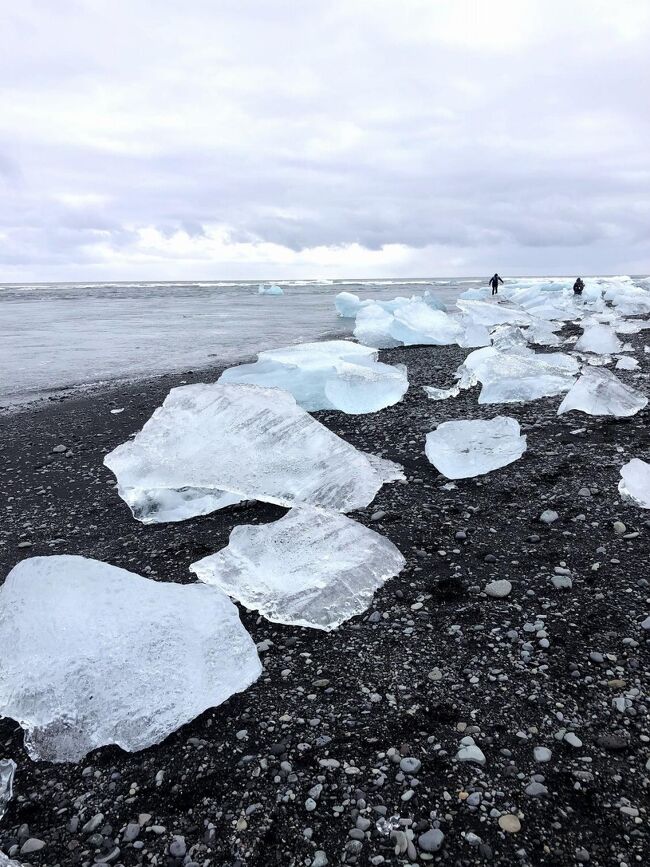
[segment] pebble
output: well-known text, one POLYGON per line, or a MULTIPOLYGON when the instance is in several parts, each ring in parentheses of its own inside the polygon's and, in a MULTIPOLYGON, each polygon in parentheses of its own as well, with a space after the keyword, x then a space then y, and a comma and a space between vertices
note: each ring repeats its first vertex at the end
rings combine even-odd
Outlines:
POLYGON ((419 848, 426 852, 437 852, 442 848, 445 837, 444 833, 439 829, 430 829, 430 830, 420 835, 418 839, 418 844, 419 848))
POLYGON ((545 763, 550 761, 552 757, 552 751, 545 747, 538 746, 534 748, 533 753, 535 761, 541 763, 545 763))
POLYGON ((428 678, 432 681, 436 682, 442 680, 443 676, 442 672, 439 667, 434 667, 428 674, 428 678))
POLYGON ((498 823, 502 830, 508 833, 518 833, 521 829, 521 823, 518 817, 513 814, 504 814, 498 818, 498 823))
POLYGON ((176 835, 172 837, 172 841, 169 846, 169 853, 172 857, 179 858, 184 858, 187 850, 185 840, 183 836, 176 835))
POLYGON ((489 583, 485 586, 484 591, 488 596, 495 598, 503 598, 510 594, 512 587, 511 582, 505 579, 501 579, 489 583))
POLYGON ((551 581, 554 587, 559 590, 570 589, 572 588, 572 580, 570 576, 566 575, 554 575, 551 577, 551 581))
POLYGON ((52 449, 52 452, 55 453, 60 454, 58 453, 63 453, 67 450, 67 446, 62 444, 59 444, 52 449))
POLYGON ((461 740, 461 745, 457 753, 456 758, 459 761, 473 762, 484 766, 486 762, 486 757, 478 746, 477 747, 472 737, 467 736, 461 740))
POLYGON ((322 850, 317 850, 311 862, 311 867, 325 867, 329 862, 326 853, 322 850))
POLYGON ((400 762, 400 768, 404 773, 413 774, 417 773, 421 769, 422 765, 421 761, 414 757, 403 757, 400 762))
POLYGON ((22 846, 20 850, 20 855, 27 855, 39 851, 45 847, 45 842, 39 839, 35 838, 29 838, 22 846))
POLYGON ((576 748, 582 747, 583 745, 582 741, 572 732, 567 732, 564 736, 563 740, 570 745, 576 748))
POLYGON ((626 525, 619 521, 613 522, 613 530, 616 535, 623 535, 626 531, 626 525))

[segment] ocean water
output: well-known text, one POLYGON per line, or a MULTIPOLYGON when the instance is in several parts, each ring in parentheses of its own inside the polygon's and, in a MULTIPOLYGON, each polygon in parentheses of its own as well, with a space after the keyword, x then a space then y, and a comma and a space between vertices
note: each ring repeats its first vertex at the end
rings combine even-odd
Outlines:
POLYGON ((258 295, 258 282, 40 284, 0 285, 0 406, 22 405, 60 390, 117 381, 236 362, 261 350, 335 334, 351 333, 352 323, 335 315, 334 296, 345 289, 365 298, 387 299, 400 295, 420 294, 428 288, 445 303, 452 303, 461 291, 480 281, 424 279, 405 281, 280 281, 284 296, 258 295))

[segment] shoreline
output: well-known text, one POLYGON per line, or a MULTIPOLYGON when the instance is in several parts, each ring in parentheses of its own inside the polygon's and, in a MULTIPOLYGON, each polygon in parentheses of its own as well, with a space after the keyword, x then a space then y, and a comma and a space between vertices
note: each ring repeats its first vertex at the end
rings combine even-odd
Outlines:
MULTIPOLYGON (((408 365, 410 387, 402 402, 372 415, 350 416, 327 410, 312 415, 356 447, 402 463, 408 481, 384 485, 371 505, 349 516, 390 538, 407 558, 406 569, 377 592, 370 610, 329 633, 271 623, 239 607, 243 625, 263 647, 264 674, 252 687, 186 725, 155 747, 131 755, 114 746, 97 750, 77 765, 33 764, 22 748, 22 734, 11 720, 0 721, 4 755, 17 761, 14 794, 0 827, 0 847, 5 853, 27 835, 45 842, 44 849, 18 859, 29 865, 82 864, 237 865, 308 864, 325 851, 329 864, 383 864, 423 863, 527 865, 610 864, 615 851, 630 865, 650 849, 645 805, 648 782, 648 640, 638 625, 648 615, 650 514, 618 500, 618 470, 630 457, 644 457, 650 408, 629 419, 593 418, 578 412, 556 417, 561 396, 519 404, 478 406, 476 388, 439 403, 427 399, 421 385, 447 386, 469 350, 446 346, 383 350, 380 360, 408 365), (424 457, 424 435, 444 420, 510 415, 520 421, 529 446, 521 459, 493 473, 448 484, 424 457), (472 736, 487 758, 484 767, 454 760, 464 736, 472 736), (482 590, 488 582, 506 577, 514 587, 507 598, 491 599, 482 590), (437 825, 445 838, 439 851, 427 850, 418 839, 437 825), (571 571, 572 588, 560 591, 551 583, 556 567, 571 571), (521 816, 517 834, 501 830, 498 814, 521 816), (401 757, 415 757, 422 765, 414 774, 399 770, 401 757), (535 746, 551 749, 552 761, 542 764, 532 758, 535 746), (183 837, 187 855, 169 853, 173 836, 183 837), (560 514, 550 526, 538 521, 548 507, 560 514), (562 729, 575 734, 579 747, 556 737, 562 729), (627 694, 629 703, 622 714, 611 701, 627 694), (306 807, 309 792, 320 786, 314 810, 306 807), (611 525, 620 519, 629 533, 616 535, 611 525), (101 814, 94 832, 83 831, 84 824, 101 814)), ((189 563, 226 545, 234 525, 277 520, 286 510, 251 501, 178 524, 138 525, 114 489, 115 479, 102 464, 103 455, 140 428, 171 388, 184 382, 215 381, 223 366, 158 376, 2 416, 0 450, 8 515, 0 531, 3 576, 24 557, 68 553, 100 559, 158 580, 190 583, 189 563)), ((650 356, 639 349, 639 372, 616 371, 618 377, 647 391, 650 356)), ((642 347, 644 335, 628 335, 635 347, 642 347)))

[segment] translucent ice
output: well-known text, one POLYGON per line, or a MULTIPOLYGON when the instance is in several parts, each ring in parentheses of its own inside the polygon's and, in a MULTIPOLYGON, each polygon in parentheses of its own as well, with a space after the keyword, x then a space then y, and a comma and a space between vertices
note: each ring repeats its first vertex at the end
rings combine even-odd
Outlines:
POLYGON ((571 356, 560 353, 535 353, 527 348, 516 346, 507 351, 499 351, 493 347, 488 347, 471 352, 455 374, 462 389, 480 381, 482 388, 478 400, 479 404, 522 402, 566 392, 573 384, 575 375, 579 369, 579 363, 571 356))
POLYGON ((634 358, 626 356, 620 356, 616 364, 616 369, 629 370, 634 370, 638 368, 639 362, 634 358))
POLYGON ((400 345, 400 341, 391 335, 391 326, 394 319, 393 314, 378 304, 374 303, 361 308, 357 314, 353 336, 361 343, 371 347, 388 348, 400 345))
POLYGON ((520 458, 526 449, 526 436, 520 434, 520 425, 514 418, 499 416, 490 420, 465 420, 444 422, 439 425, 436 430, 427 434, 425 450, 428 459, 442 474, 451 479, 467 478, 484 474, 509 464, 520 458))
POLYGON ((459 385, 457 385, 447 389, 438 388, 429 386, 424 386, 423 389, 429 398, 436 401, 444 400, 458 396, 461 389, 459 385))
POLYGON ((8 804, 12 798, 13 794, 13 780, 16 767, 16 763, 10 759, 0 759, 0 821, 4 817, 8 804))
POLYGON ((341 340, 332 340, 298 345, 260 352, 257 362, 227 369, 220 378, 219 382, 256 384, 261 386, 282 388, 292 394, 300 406, 307 410, 336 409, 352 414, 374 412, 398 402, 409 386, 405 368, 392 366, 378 362, 376 349, 341 340))
POLYGON ((607 325, 595 322, 591 322, 585 325, 583 333, 579 338, 575 345, 576 351, 583 352, 588 352, 600 354, 614 353, 620 350, 622 345, 616 334, 615 330, 607 325))
POLYGON ((650 464, 637 458, 633 458, 620 469, 621 480, 618 486, 618 490, 624 499, 644 509, 650 509, 650 464))
POLYGON ((638 391, 624 384, 611 372, 601 367, 585 367, 576 383, 566 395, 558 410, 558 415, 574 410, 582 411, 587 414, 596 416, 607 415, 622 417, 634 415, 647 405, 647 398, 638 391))
POLYGON ((326 630, 334 629, 344 621, 365 611, 377 589, 389 578, 399 573, 406 562, 400 552, 389 540, 342 515, 310 506, 301 506, 290 510, 281 520, 265 525, 235 527, 226 548, 191 565, 190 569, 203 581, 217 586, 247 607, 258 611, 271 621, 326 630))
POLYGON ((387 478, 386 462, 378 463, 328 430, 297 405, 295 399, 287 392, 250 385, 216 383, 192 385, 173 389, 139 433, 106 456, 103 463, 117 476, 119 494, 143 523, 184 520, 249 498, 289 507, 304 502, 342 512, 367 506, 387 478))
POLYGON ((274 284, 265 285, 267 284, 260 284, 258 288, 258 294, 275 295, 284 295, 283 289, 279 286, 274 284))
POLYGON ((466 317, 475 323, 489 327, 502 324, 526 325, 531 321, 529 315, 524 311, 506 307, 498 303, 488 301, 468 300, 459 299, 456 304, 466 317))
POLYGON ((26 732, 25 745, 32 758, 57 762, 76 762, 91 750, 109 743, 132 752, 159 742, 182 725, 248 687, 262 671, 254 643, 242 625, 235 606, 220 590, 203 584, 183 585, 154 581, 102 562, 65 555, 25 559, 12 570, 0 590, 0 644, 3 648, 3 662, 0 671, 0 713, 16 720, 26 732))
POLYGON ((405 345, 444 345, 454 343, 462 334, 462 328, 459 323, 446 313, 432 308, 423 301, 415 300, 401 306, 394 311, 394 319, 390 327, 390 335, 405 345))
POLYGON ((335 298, 335 305, 338 315, 342 318, 355 318, 361 307, 362 303, 358 295, 344 291, 337 294, 335 298))

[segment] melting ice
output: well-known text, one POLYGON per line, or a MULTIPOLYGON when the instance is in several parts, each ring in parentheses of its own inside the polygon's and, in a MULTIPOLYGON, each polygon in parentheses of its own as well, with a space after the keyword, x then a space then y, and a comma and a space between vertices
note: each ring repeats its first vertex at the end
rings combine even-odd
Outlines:
POLYGON ((509 417, 499 416, 490 420, 465 420, 442 422, 435 431, 427 433, 425 449, 427 457, 440 473, 451 479, 467 478, 487 473, 511 463, 520 458, 526 449, 526 436, 520 434, 519 422, 509 417))

